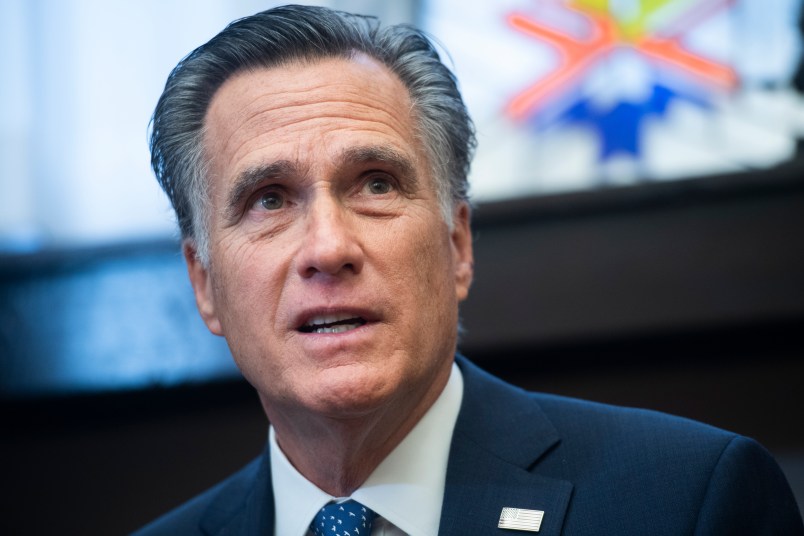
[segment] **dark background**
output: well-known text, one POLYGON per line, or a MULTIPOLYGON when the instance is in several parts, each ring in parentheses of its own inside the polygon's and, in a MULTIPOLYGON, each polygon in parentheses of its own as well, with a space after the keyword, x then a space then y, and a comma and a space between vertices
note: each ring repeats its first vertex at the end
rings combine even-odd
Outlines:
MULTIPOLYGON (((460 347, 474 362, 514 383, 530 388, 617 404, 651 408, 693 418, 757 438, 777 456, 802 503, 804 495, 804 228, 804 182, 800 160, 769 171, 535 198, 478 206, 474 216, 476 280, 462 313, 465 330, 460 347)), ((176 242, 159 242, 0 258, 0 401, 3 504, 0 529, 1 534, 123 534, 202 491, 261 452, 268 428, 252 388, 229 373, 188 376, 186 381, 157 378, 138 387, 68 386, 58 383, 59 369, 77 357, 86 361, 107 359, 136 360, 149 348, 156 363, 191 350, 229 360, 225 346, 208 336, 197 317, 176 242), (107 348, 83 343, 100 332, 115 334, 107 348)))

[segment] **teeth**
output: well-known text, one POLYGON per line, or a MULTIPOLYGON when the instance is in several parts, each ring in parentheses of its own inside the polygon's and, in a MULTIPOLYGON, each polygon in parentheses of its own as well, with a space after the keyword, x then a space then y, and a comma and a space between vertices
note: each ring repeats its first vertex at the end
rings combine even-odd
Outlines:
POLYGON ((332 314, 330 315, 323 315, 314 317, 309 320, 306 325, 311 326, 321 325, 326 324, 330 324, 341 321, 356 318, 352 315, 346 314, 332 314))
POLYGON ((320 327, 312 329, 312 333, 320 334, 331 333, 341 333, 359 327, 360 325, 358 322, 353 324, 341 324, 329 327, 320 327))
POLYGON ((346 313, 340 314, 320 315, 312 318, 300 328, 300 331, 307 333, 325 334, 326 333, 340 333, 358 328, 366 323, 364 319, 346 313))

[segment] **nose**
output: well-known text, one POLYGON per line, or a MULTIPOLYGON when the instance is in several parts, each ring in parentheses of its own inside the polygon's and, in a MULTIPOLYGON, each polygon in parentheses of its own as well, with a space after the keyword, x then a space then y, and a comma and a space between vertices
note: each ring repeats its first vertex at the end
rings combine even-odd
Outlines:
POLYGON ((304 278, 311 278, 319 274, 334 276, 360 273, 363 266, 364 256, 357 232, 348 212, 336 199, 325 195, 313 200, 305 217, 305 230, 302 243, 298 252, 297 267, 299 274, 304 278))

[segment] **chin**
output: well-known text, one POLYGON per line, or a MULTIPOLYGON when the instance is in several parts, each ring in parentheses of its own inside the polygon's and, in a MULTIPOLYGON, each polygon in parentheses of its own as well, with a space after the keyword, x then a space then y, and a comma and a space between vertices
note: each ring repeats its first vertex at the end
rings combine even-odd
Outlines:
POLYGON ((365 417, 370 415, 381 409, 386 405, 387 399, 372 394, 371 396, 329 396, 320 398, 310 402, 307 406, 308 410, 315 414, 335 419, 353 419, 365 417))
POLYGON ((337 375, 314 383, 303 395, 310 396, 307 407, 315 413, 337 417, 357 417, 365 415, 379 409, 389 402, 400 389, 394 389, 385 377, 375 377, 369 374, 350 374, 346 371, 339 371, 337 375))

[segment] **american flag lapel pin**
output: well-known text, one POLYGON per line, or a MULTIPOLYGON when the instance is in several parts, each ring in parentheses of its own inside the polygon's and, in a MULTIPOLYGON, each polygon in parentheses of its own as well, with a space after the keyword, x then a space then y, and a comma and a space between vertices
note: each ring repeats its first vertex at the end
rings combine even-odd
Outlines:
POLYGON ((539 532, 543 517, 544 517, 544 512, 540 510, 534 510, 506 507, 502 508, 498 528, 534 532, 539 532))

